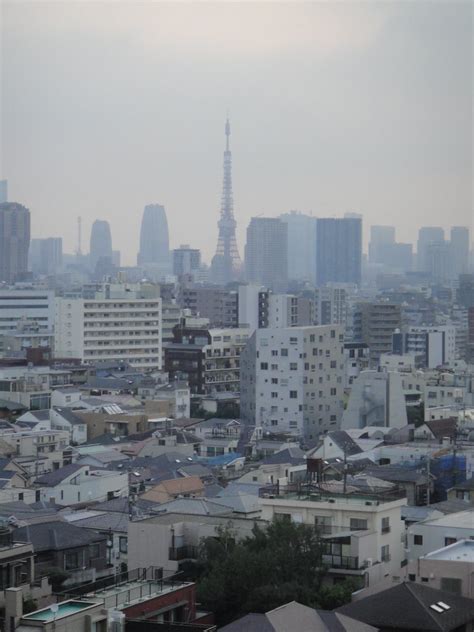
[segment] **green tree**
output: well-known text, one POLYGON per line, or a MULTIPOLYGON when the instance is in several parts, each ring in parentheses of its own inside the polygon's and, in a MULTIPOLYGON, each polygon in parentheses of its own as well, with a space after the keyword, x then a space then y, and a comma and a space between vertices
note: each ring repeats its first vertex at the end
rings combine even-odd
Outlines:
POLYGON ((199 558, 194 572, 198 579, 197 591, 198 599, 204 607, 214 612, 218 623, 222 624, 250 612, 264 612, 293 600, 312 607, 332 608, 350 600, 350 595, 354 588, 345 582, 334 587, 322 585, 327 570, 322 561, 323 548, 317 530, 310 525, 298 524, 284 520, 276 520, 264 528, 254 525, 253 536, 238 542, 231 523, 218 530, 215 538, 207 538, 201 544, 199 558))

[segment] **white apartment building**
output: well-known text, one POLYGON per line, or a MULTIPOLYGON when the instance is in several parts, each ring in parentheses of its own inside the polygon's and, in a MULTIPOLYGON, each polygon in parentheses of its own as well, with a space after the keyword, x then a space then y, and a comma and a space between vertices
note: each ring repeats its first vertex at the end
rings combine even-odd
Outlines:
POLYGON ((417 327, 411 326, 405 336, 405 352, 420 355, 424 358, 424 365, 428 368, 435 368, 439 366, 454 363, 456 356, 456 327, 449 325, 428 327, 426 326, 417 327))
POLYGON ((162 366, 161 315, 161 299, 157 292, 150 292, 149 286, 133 285, 105 285, 92 299, 78 298, 56 298, 55 333, 55 348, 57 357, 78 358, 87 363, 99 363, 105 361, 123 361, 140 370, 160 370, 162 366))
POLYGON ((343 410, 344 370, 344 329, 337 325, 262 329, 255 331, 241 355, 241 417, 248 423, 254 424, 272 432, 287 432, 314 441, 324 432, 338 428, 343 410))
POLYGON ((407 500, 398 494, 385 498, 379 495, 345 494, 333 494, 315 491, 298 493, 284 492, 276 496, 261 499, 262 513, 261 520, 283 519, 315 526, 319 529, 324 542, 324 552, 323 561, 328 565, 329 575, 335 578, 348 577, 364 579, 365 585, 370 586, 388 576, 399 576, 404 553, 403 542, 404 524, 401 518, 401 508, 407 500))
POLYGON ((357 288, 353 285, 349 284, 333 284, 315 289, 315 323, 320 325, 327 324, 338 324, 347 326, 350 313, 350 299, 357 288))
POLYGON ((54 292, 49 290, 27 289, 6 289, 0 291, 0 355, 2 351, 2 339, 3 335, 15 333, 18 327, 21 323, 35 324, 39 333, 49 332, 53 329, 54 319, 54 292))
POLYGON ((206 394, 212 394, 220 392, 231 392, 238 393, 240 389, 240 355, 248 340, 250 331, 248 327, 238 328, 219 328, 209 329, 211 342, 203 347, 204 361, 204 387, 206 394))
POLYGON ((470 539, 474 536, 474 508, 470 507, 468 510, 456 513, 449 514, 435 519, 414 523, 409 527, 407 535, 407 560, 413 561, 421 557, 455 543, 459 540, 470 539))

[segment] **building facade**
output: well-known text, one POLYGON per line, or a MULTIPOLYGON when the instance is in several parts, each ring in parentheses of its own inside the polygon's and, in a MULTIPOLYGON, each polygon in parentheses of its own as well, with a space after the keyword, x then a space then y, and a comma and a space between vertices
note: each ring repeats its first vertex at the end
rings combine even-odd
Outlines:
POLYGON ((25 207, 17 203, 4 202, 0 204, 0 282, 13 283, 26 279, 28 268, 28 254, 30 242, 30 211, 25 207))
POLYGON ((352 283, 359 285, 361 281, 362 247, 362 220, 357 217, 345 217, 343 218, 322 218, 317 220, 316 270, 317 285, 322 286, 332 282, 352 283))
POLYGON ((288 225, 280 219, 276 218, 253 217, 247 229, 247 240, 245 250, 245 257, 246 279, 251 283, 258 283, 276 291, 283 291, 287 290, 288 256, 288 225))

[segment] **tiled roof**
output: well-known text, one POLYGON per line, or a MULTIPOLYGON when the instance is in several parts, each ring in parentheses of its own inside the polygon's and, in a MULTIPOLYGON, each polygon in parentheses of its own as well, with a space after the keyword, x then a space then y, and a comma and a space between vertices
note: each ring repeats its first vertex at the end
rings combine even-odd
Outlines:
POLYGON ((16 529, 13 533, 14 541, 21 542, 31 542, 35 552, 54 550, 61 550, 84 546, 107 539, 105 535, 99 534, 62 521, 53 521, 30 525, 16 529))

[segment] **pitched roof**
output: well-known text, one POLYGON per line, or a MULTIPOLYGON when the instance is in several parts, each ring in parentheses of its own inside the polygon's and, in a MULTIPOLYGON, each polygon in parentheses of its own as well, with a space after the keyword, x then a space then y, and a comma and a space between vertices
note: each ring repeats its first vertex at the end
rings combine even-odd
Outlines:
POLYGON ((9 411, 12 412, 20 411, 24 411, 28 410, 28 408, 22 404, 10 400, 0 399, 0 409, 4 409, 9 411))
POLYGON ((456 433, 457 424, 457 420, 454 416, 450 418, 426 421, 426 425, 430 430, 436 439, 441 440, 445 437, 453 438, 456 433))
POLYGON ((105 512, 100 514, 71 521, 74 525, 82 528, 95 529, 99 531, 109 530, 116 532, 127 533, 130 520, 129 514, 123 513, 119 513, 105 512))
POLYGON ((13 540, 19 542, 31 542, 35 552, 54 550, 61 550, 84 546, 106 539, 105 535, 93 532, 76 526, 63 521, 52 521, 20 527, 13 532, 13 540))
POLYGON ((121 497, 91 505, 94 510, 113 513, 124 513, 128 514, 133 513, 133 508, 136 507, 140 510, 146 511, 157 503, 150 502, 139 497, 134 503, 130 503, 128 497, 121 497))
POLYGON ((77 415, 69 408, 63 407, 58 407, 56 406, 52 408, 72 425, 85 425, 85 421, 77 415))
POLYGON ((389 630, 416 630, 430 632, 447 632, 452 631, 474 619, 474 601, 451 593, 434 589, 415 582, 405 582, 359 600, 338 608, 337 612, 378 627, 389 630), (450 606, 449 610, 438 613, 429 606, 442 602, 450 606))
POLYGON ((468 479, 455 485, 453 485, 452 489, 461 490, 465 490, 467 491, 474 490, 474 476, 470 476, 472 477, 468 479))
POLYGON ((332 431, 328 433, 327 437, 333 441, 339 448, 349 456, 362 453, 363 451, 357 444, 354 440, 346 431, 342 430, 332 431))
POLYGON ((262 463, 263 465, 276 464, 288 464, 297 465, 305 463, 306 461, 303 450, 296 446, 297 447, 289 447, 279 451, 265 458, 262 463))
POLYGON ((65 479, 69 476, 82 469, 88 467, 87 465, 79 464, 69 464, 57 470, 44 474, 36 479, 35 483, 40 485, 49 487, 53 487, 61 483, 65 479))
POLYGON ((215 503, 204 498, 203 499, 179 498, 162 504, 155 508, 154 513, 177 513, 201 515, 219 515, 232 513, 232 508, 228 506, 215 503))
POLYGON ((420 484, 427 483, 428 477, 424 469, 402 465, 377 465, 366 468, 365 472, 370 475, 386 481, 397 482, 415 483, 420 484))
POLYGON ((189 494, 194 492, 201 494, 204 492, 204 486, 200 478, 195 476, 191 476, 175 479, 165 480, 151 488, 141 495, 142 499, 157 503, 166 502, 170 496, 189 494))

